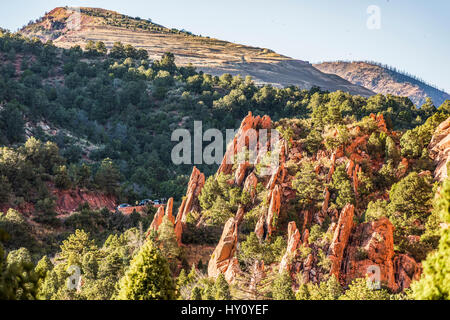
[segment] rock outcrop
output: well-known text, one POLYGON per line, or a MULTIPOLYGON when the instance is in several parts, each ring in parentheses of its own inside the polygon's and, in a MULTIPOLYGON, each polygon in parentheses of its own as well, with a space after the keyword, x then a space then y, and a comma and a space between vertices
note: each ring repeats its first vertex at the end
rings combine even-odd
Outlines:
POLYGON ((393 258, 395 276, 395 280, 398 290, 400 291, 410 287, 411 282, 414 280, 419 280, 422 272, 422 268, 420 264, 416 262, 413 258, 405 254, 401 254, 393 258))
POLYGON ((235 217, 229 219, 225 225, 219 242, 212 255, 208 265, 208 277, 216 278, 222 272, 228 282, 233 282, 236 276, 240 272, 238 260, 235 256, 238 240, 238 229, 244 213, 242 208, 239 209, 235 217))
POLYGON ((297 249, 298 249, 301 244, 301 238, 300 233, 297 228, 296 223, 292 221, 292 222, 289 223, 288 228, 288 242, 286 251, 280 263, 280 265, 279 270, 281 274, 284 271, 290 271, 291 267, 290 263, 293 258, 295 257, 297 249))
POLYGON ((53 194, 56 199, 56 209, 55 207, 57 213, 70 213, 76 211, 79 206, 84 203, 88 203, 91 209, 99 209, 106 208, 110 210, 110 211, 114 211, 116 206, 116 197, 108 196, 104 194, 94 192, 90 192, 79 190, 71 190, 65 191, 57 190, 53 190, 53 194))
POLYGON ((186 195, 181 204, 178 210, 177 219, 176 218, 177 224, 180 220, 180 222, 185 223, 187 218, 188 213, 189 213, 194 209, 198 209, 198 197, 205 183, 205 177, 203 173, 202 173, 194 166, 188 185, 187 191, 186 195))
POLYGON ((330 273, 334 275, 339 279, 341 271, 341 266, 345 249, 347 245, 351 232, 353 225, 354 209, 354 205, 348 204, 341 211, 337 225, 334 231, 333 239, 328 252, 328 256, 331 261, 331 268, 330 273))
POLYGON ((276 227, 276 221, 278 218, 280 213, 281 207, 281 189, 280 185, 276 185, 272 192, 269 206, 268 211, 266 223, 268 236, 271 236, 276 227))
POLYGON ((439 181, 445 180, 448 176, 448 164, 450 161, 450 117, 440 124, 437 128, 433 136, 428 148, 429 148, 430 155, 433 159, 436 166, 434 173, 434 178, 439 181))
POLYGON ((246 161, 239 164, 238 163, 238 167, 235 173, 235 181, 236 185, 240 186, 244 180, 246 176, 247 170, 250 166, 250 162, 246 161))
POLYGON ((164 208, 162 205, 160 208, 159 206, 157 213, 156 213, 152 222, 149 229, 149 233, 151 231, 157 231, 160 225, 162 224, 165 212, 164 208))
POLYGON ((174 199, 172 198, 170 198, 167 203, 165 210, 165 214, 172 223, 175 224, 175 219, 173 215, 173 205, 174 199))
POLYGON ((377 221, 365 223, 358 226, 352 236, 347 248, 345 260, 342 266, 344 281, 347 285, 354 279, 360 277, 365 277, 369 272, 375 268, 379 270, 381 284, 385 285, 395 292, 403 290, 409 287, 412 280, 420 278, 421 269, 420 265, 411 257, 405 254, 395 256, 393 235, 394 227, 388 218, 383 218, 377 221))
POLYGON ((173 203, 174 199, 170 198, 166 206, 160 206, 158 209, 157 213, 156 213, 152 222, 150 226, 149 231, 157 231, 162 223, 165 216, 166 217, 174 224, 175 220, 172 213, 173 207, 173 203))
POLYGON ((359 277, 365 277, 368 272, 370 266, 374 266, 380 270, 380 280, 390 288, 395 291, 398 287, 395 282, 393 258, 394 256, 393 225, 387 218, 383 218, 377 221, 361 224, 357 227, 347 248, 347 255, 343 264, 344 278, 347 285, 352 280, 359 277))
MULTIPOLYGON (((260 145, 261 142, 259 138, 258 129, 270 129, 272 121, 268 116, 261 117, 259 116, 254 117, 250 111, 249 113, 242 122, 240 127, 233 140, 229 143, 223 160, 216 174, 224 173, 222 174, 231 174, 234 161, 236 155, 244 150, 244 148, 251 149, 251 146, 255 146, 265 147, 260 145), (251 136, 254 132, 255 136, 251 136), (252 129, 253 131, 248 131, 252 129)), ((236 183, 240 185, 245 177, 246 165, 240 164, 240 168, 236 173, 236 183)), ((270 140, 268 136, 266 143, 269 144, 270 140)), ((254 152, 258 150, 250 150, 254 152)))
POLYGON ((183 199, 182 203, 179 208, 175 222, 175 232, 178 244, 181 245, 182 239, 183 226, 186 222, 187 217, 189 213, 193 210, 199 209, 198 198, 205 183, 205 176, 194 166, 188 185, 186 196, 183 199))
POLYGON ((281 185, 276 185, 273 190, 269 195, 270 200, 269 207, 265 213, 261 214, 256 225, 255 229, 255 233, 260 240, 263 240, 272 235, 273 232, 276 228, 276 222, 280 213, 281 207, 281 196, 282 198, 281 189, 281 185))
MULTIPOLYGON (((297 226, 295 221, 287 225, 288 241, 286 250, 279 264, 268 266, 278 268, 279 272, 288 271, 296 285, 300 284, 295 280, 301 278, 303 282, 319 283, 325 278, 324 269, 320 264, 319 247, 325 251, 331 263, 330 274, 335 275, 342 285, 347 286, 353 279, 367 276, 374 277, 372 270, 379 270, 381 284, 385 285, 395 292, 408 288, 411 282, 420 276, 421 266, 409 256, 404 254, 396 255, 394 251, 393 226, 386 217, 377 221, 358 224, 353 219, 362 212, 361 203, 357 206, 358 212, 353 204, 348 204, 339 212, 335 207, 336 191, 328 187, 337 166, 347 164, 346 171, 351 182, 357 201, 363 201, 358 195, 360 182, 359 177, 363 170, 379 171, 384 163, 380 158, 372 159, 367 150, 369 135, 358 126, 348 127, 353 137, 346 146, 340 146, 332 153, 325 150, 320 150, 310 158, 315 162, 314 170, 323 183, 324 200, 320 208, 304 208, 297 212, 301 225, 297 226), (320 244, 315 240, 309 244, 309 230, 315 224, 323 225, 327 217, 331 219, 327 234, 333 235, 330 243, 327 237, 322 238, 320 244), (310 253, 305 256, 298 254, 308 252, 298 249, 309 246, 310 253)), ((264 183, 267 193, 263 201, 267 201, 268 207, 261 206, 255 229, 255 233, 260 241, 267 241, 278 228, 286 228, 285 219, 279 219, 282 209, 293 210, 292 202, 295 198, 295 191, 292 187, 295 167, 300 165, 304 157, 311 157, 306 154, 300 154, 302 147, 300 142, 291 138, 289 146, 291 150, 287 152, 288 145, 280 138, 277 150, 281 147, 280 163, 262 174, 247 161, 234 166, 224 160, 217 173, 231 174, 228 184, 240 187, 250 193, 253 205, 262 204, 256 189, 259 182, 264 183)), ((208 276, 215 277, 222 272, 228 281, 233 282, 241 271, 235 254, 239 237, 238 231, 244 212, 241 207, 235 217, 228 220, 224 227, 221 238, 211 257, 208 267, 208 276)), ((253 117, 250 112, 243 122, 232 144, 228 145, 227 153, 230 158, 240 154, 241 148, 249 146, 247 131, 253 128, 259 141, 260 128, 272 126, 269 118, 253 117)), ((382 115, 371 115, 379 130, 393 136, 395 132, 390 132, 382 115)), ((257 163, 264 157, 258 152, 257 163)), ((404 159, 405 167, 408 168, 408 159, 404 159)), ((441 130, 446 130, 443 124, 441 130)), ((440 141, 447 138, 442 136, 440 141)))
POLYGON ((258 183, 258 179, 254 173, 252 172, 246 179, 244 185, 244 190, 250 193, 252 200, 254 200, 256 195, 256 188, 258 183))

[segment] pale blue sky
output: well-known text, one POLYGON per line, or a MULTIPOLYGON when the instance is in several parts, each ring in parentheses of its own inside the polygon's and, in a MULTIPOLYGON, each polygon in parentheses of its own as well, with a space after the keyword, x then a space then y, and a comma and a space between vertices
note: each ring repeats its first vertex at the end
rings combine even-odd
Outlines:
POLYGON ((81 6, 98 7, 114 10, 132 16, 151 19, 155 22, 170 27, 189 30, 194 33, 239 43, 270 48, 280 53, 294 58, 313 62, 335 60, 372 60, 391 65, 415 75, 450 92, 450 1, 446 0, 313 0, 279 0, 275 1, 255 0, 229 0, 225 1, 205 0, 126 0, 108 0, 88 1, 52 0, 34 1, 16 0, 0 2, 0 26, 13 31, 57 6, 81 6), (369 16, 366 11, 369 5, 378 5, 381 10, 381 30, 369 30, 365 24, 369 16))

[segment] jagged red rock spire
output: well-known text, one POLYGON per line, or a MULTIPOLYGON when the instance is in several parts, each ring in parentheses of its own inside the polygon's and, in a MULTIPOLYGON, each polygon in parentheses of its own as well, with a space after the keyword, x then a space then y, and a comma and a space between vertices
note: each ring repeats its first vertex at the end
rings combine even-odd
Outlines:
POLYGON ((181 206, 179 207, 178 212, 175 223, 175 231, 177 240, 180 246, 181 244, 182 234, 183 230, 183 226, 186 222, 187 217, 190 212, 195 209, 198 209, 198 198, 205 183, 205 176, 194 166, 188 185, 187 192, 185 197, 182 202, 181 206))

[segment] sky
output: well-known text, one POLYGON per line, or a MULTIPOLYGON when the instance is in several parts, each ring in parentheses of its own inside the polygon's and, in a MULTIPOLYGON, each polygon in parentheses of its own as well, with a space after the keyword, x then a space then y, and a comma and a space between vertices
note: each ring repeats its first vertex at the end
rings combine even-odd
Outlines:
POLYGON ((370 60, 390 65, 414 75, 450 93, 450 1, 446 0, 290 0, 229 0, 225 1, 209 0, 102 0, 92 1, 52 0, 35 1, 15 0, 0 2, 0 26, 13 31, 58 6, 74 6, 97 7, 113 10, 131 16, 145 18, 171 28, 184 29, 199 35, 208 36, 228 41, 270 49, 290 57, 315 63, 323 61, 344 60, 370 60))

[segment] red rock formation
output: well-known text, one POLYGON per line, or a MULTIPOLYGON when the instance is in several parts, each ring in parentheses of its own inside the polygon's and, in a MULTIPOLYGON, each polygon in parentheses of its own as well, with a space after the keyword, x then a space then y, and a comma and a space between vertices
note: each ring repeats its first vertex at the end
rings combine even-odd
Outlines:
POLYGON ((244 190, 250 193, 251 198, 254 199, 255 199, 256 193, 256 189, 258 182, 258 180, 255 174, 252 172, 246 179, 244 185, 244 190))
POLYGON ((434 178, 439 181, 444 181, 448 176, 447 168, 450 161, 450 117, 440 124, 437 128, 428 147, 430 155, 434 161, 436 168, 434 172, 434 178))
POLYGON ((225 174, 231 174, 234 161, 234 156, 243 150, 245 147, 249 149, 250 138, 248 135, 248 131, 251 129, 255 130, 256 136, 254 142, 258 145, 260 145, 259 138, 257 130, 262 129, 269 129, 271 126, 271 121, 270 117, 266 116, 261 118, 260 116, 254 117, 251 112, 244 118, 238 131, 232 142, 228 145, 225 154, 224 158, 216 174, 224 173, 225 174))
POLYGON ((303 233, 302 238, 302 242, 303 246, 308 246, 309 243, 308 239, 309 241, 309 231, 307 228, 303 233))
POLYGON ((330 182, 333 174, 335 170, 336 156, 336 152, 334 152, 331 159, 331 166, 327 176, 327 182, 330 182))
POLYGON ((273 190, 269 195, 270 201, 269 207, 266 213, 261 214, 256 225, 255 229, 255 233, 260 240, 264 240, 273 233, 276 227, 274 221, 279 215, 281 207, 281 189, 280 185, 276 185, 273 190))
POLYGON ((352 174, 352 179, 354 191, 355 194, 358 195, 358 189, 359 183, 358 174, 362 172, 362 170, 358 163, 356 165, 352 174))
POLYGON ((152 222, 150 226, 149 231, 147 234, 147 236, 149 235, 151 231, 158 231, 158 230, 161 225, 165 216, 166 217, 173 223, 176 223, 172 213, 173 205, 173 198, 170 198, 166 206, 160 206, 158 209, 157 213, 156 213, 152 222))
POLYGON ((166 206, 165 214, 173 224, 175 224, 175 220, 172 212, 173 210, 173 203, 174 199, 172 198, 170 198, 166 206))
POLYGON ((328 252, 329 259, 330 259, 332 264, 330 273, 335 275, 339 279, 344 250, 347 245, 353 225, 354 207, 353 205, 348 204, 342 209, 334 234, 333 239, 328 252))
POLYGON ((175 228, 174 228, 176 240, 177 240, 178 246, 182 246, 182 241, 183 225, 180 220, 179 222, 175 224, 175 228))
POLYGON ((355 164, 353 160, 350 160, 347 165, 346 168, 347 175, 351 178, 353 173, 353 169, 355 164))
POLYGON ((78 190, 71 190, 65 191, 57 190, 53 190, 53 194, 56 198, 56 213, 70 213, 76 211, 79 206, 84 203, 88 203, 91 209, 99 209, 106 208, 110 210, 110 211, 114 211, 116 206, 116 198, 111 196, 107 196, 103 194, 95 192, 90 192, 78 190))
POLYGON ((305 231, 311 222, 312 218, 312 214, 311 211, 307 210, 303 210, 301 213, 301 214, 303 217, 303 221, 302 232, 306 232, 305 231))
POLYGON ((397 175, 398 177, 402 177, 403 176, 407 173, 409 167, 409 163, 408 159, 404 158, 402 158, 397 175))
POLYGON ((149 232, 150 230, 154 231, 157 231, 163 220, 165 211, 163 206, 160 206, 158 209, 157 213, 155 215, 150 227, 149 232))
POLYGON ((204 174, 199 171, 196 167, 194 167, 188 185, 186 196, 183 200, 181 205, 178 211, 176 222, 181 222, 185 224, 188 213, 192 211, 196 204, 197 199, 205 183, 205 178, 204 174))
POLYGON ((272 193, 271 200, 269 206, 266 223, 268 236, 269 235, 270 236, 274 230, 275 230, 276 226, 274 226, 274 219, 278 218, 279 214, 280 214, 281 204, 281 187, 278 185, 276 185, 272 193))
POLYGON ((183 229, 183 226, 186 222, 187 217, 189 213, 193 210, 198 208, 198 197, 205 183, 205 176, 194 166, 188 185, 186 196, 183 200, 178 210, 178 211, 175 223, 175 230, 177 241, 181 246, 181 241, 183 229))
POLYGON ((246 176, 247 170, 250 166, 250 163, 246 161, 245 162, 239 163, 237 169, 235 173, 235 181, 236 185, 240 186, 244 180, 244 179, 246 176))
POLYGON ((275 169, 266 187, 268 190, 272 191, 274 188, 276 183, 280 180, 281 184, 285 174, 284 169, 284 163, 281 163, 281 165, 277 167, 276 171, 275 169))
POLYGON ((366 145, 369 137, 366 135, 362 136, 360 136, 355 138, 351 144, 346 148, 346 153, 351 155, 350 157, 352 160, 356 160, 361 161, 363 158, 360 154, 359 155, 360 151, 358 147, 362 147, 366 145))
POLYGON ((265 219, 266 215, 265 214, 261 214, 259 218, 255 227, 255 233, 259 240, 261 240, 265 239, 265 228, 264 230, 265 223, 265 219))
POLYGON ((413 258, 405 254, 401 254, 397 256, 393 259, 395 274, 395 280, 399 290, 403 290, 410 287, 411 282, 414 280, 419 280, 422 270, 421 265, 416 262, 413 258))
POLYGON ((328 210, 329 201, 330 197, 330 193, 327 186, 325 187, 324 196, 324 201, 322 207, 322 213, 325 214, 328 210))
POLYGON ((235 217, 228 220, 225 225, 223 231, 221 238, 210 259, 208 266, 208 277, 216 278, 220 273, 224 274, 227 281, 232 282, 240 271, 236 257, 234 257, 236 251, 238 240, 238 228, 243 215, 243 209, 240 209, 235 217))
POLYGON ((395 291, 399 288, 395 281, 393 260, 394 254, 394 249, 393 232, 394 228, 391 222, 386 217, 379 220, 359 225, 352 236, 352 240, 347 249, 347 255, 343 264, 343 267, 345 283, 350 283, 354 278, 363 277, 367 274, 369 266, 375 266, 380 268, 381 282, 386 284, 391 289, 395 291))
POLYGON ((288 226, 288 242, 286 251, 281 261, 279 269, 280 273, 284 271, 290 271, 291 267, 290 263, 292 258, 294 257, 298 248, 301 243, 301 237, 295 222, 290 222, 288 226))

